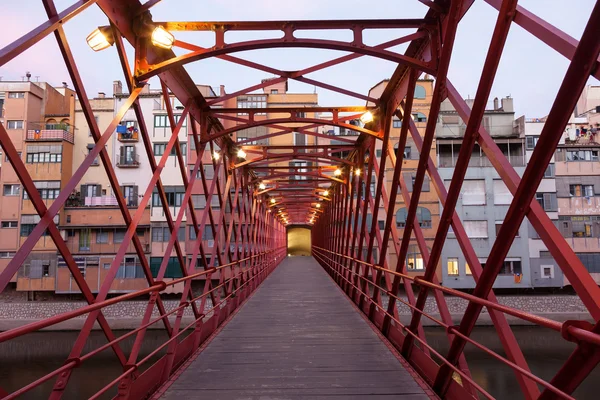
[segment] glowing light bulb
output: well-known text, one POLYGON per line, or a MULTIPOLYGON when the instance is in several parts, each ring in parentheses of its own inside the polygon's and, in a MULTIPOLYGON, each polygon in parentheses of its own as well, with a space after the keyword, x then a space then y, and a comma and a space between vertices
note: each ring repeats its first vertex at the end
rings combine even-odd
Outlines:
POLYGON ((259 185, 259 189, 261 190, 265 190, 266 189, 266 185, 265 184, 261 182, 259 185))
POLYGON ((355 175, 358 176, 360 176, 361 172, 361 171, 360 169, 356 169, 355 171, 355 175))
POLYGON ((320 202, 319 204, 318 202, 316 205, 317 208, 320 208, 321 206, 320 202))
POLYGON ((237 157, 240 158, 245 159, 247 155, 241 148, 237 153, 237 157))
POLYGON ((168 49, 172 48, 175 40, 174 36, 164 28, 161 26, 157 26, 153 31, 151 37, 151 41, 153 45, 161 48, 168 49))
POLYGON ((114 38, 111 31, 110 27, 104 26, 106 27, 100 27, 96 29, 90 34, 87 36, 86 40, 91 49, 95 51, 99 51, 108 48, 114 44, 114 38))
POLYGON ((373 114, 369 111, 368 111, 361 115, 360 120, 365 124, 366 124, 373 121, 374 119, 374 118, 373 114))
POLYGON ((334 176, 340 176, 342 175, 342 171, 338 168, 334 171, 334 176))
POLYGON ((220 156, 220 154, 216 151, 214 151, 213 154, 213 159, 215 160, 219 160, 220 156))
POLYGON ((329 191, 327 190, 326 189, 323 193, 323 196, 328 196, 329 195, 329 191))
POLYGON ((274 204, 276 201, 276 199, 274 198, 271 199, 271 204, 274 204))

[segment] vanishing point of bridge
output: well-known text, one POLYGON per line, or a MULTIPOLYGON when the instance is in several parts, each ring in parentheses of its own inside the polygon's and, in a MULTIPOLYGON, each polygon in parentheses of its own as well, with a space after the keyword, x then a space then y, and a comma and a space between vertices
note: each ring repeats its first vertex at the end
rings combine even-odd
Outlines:
MULTIPOLYGON (((600 361, 600 288, 535 199, 536 191, 588 77, 600 78, 600 3, 596 2, 581 38, 574 39, 511 0, 485 0, 498 14, 474 101, 469 108, 447 77, 457 27, 474 0, 418 0, 427 7, 423 18, 359 20, 184 22, 163 22, 149 14, 160 0, 81 0, 60 12, 51 0, 42 0, 48 20, 0 50, 0 67, 49 36, 56 40, 95 145, 50 199, 41 196, 12 133, 0 124, 0 144, 9 162, 30 202, 35 224, 0 274, 0 290, 6 288, 42 239, 52 242, 88 305, 0 333, 0 343, 76 318, 84 322, 64 364, 16 390, 0 388, 0 396, 10 400, 47 386, 44 396, 58 400, 77 377, 77 370, 100 352, 111 352, 121 365, 91 398, 340 399, 493 398, 475 379, 463 350, 470 345, 512 370, 524 399, 569 398, 600 361), (570 62, 527 168, 520 178, 481 122, 509 31, 516 24, 570 62), (526 217, 595 321, 557 322, 499 304, 492 289, 512 242, 526 217), (61 232, 60 211, 90 167, 102 168, 115 194, 115 207, 127 228, 98 288, 91 290, 61 232), (106 25, 94 30, 87 39, 91 49, 117 52, 128 92, 107 128, 100 130, 63 26, 89 7, 98 7, 107 17, 106 25), (483 269, 455 209, 471 154, 477 144, 514 197, 483 269), (228 100, 290 79, 365 101, 366 106, 334 107, 281 107, 275 112, 256 103, 247 108, 221 106, 228 100), (574 345, 573 353, 549 380, 534 375, 505 317, 509 315, 555 332, 574 345), (212 58, 275 75, 273 79, 212 99, 204 97, 184 66, 212 58), (381 94, 361 93, 307 77, 313 73, 362 57, 391 61, 397 66, 381 94), (140 155, 149 166, 149 186, 140 188, 132 207, 105 146, 129 110, 134 113, 144 154, 124 153, 116 165, 135 168, 140 155), (441 103, 448 98, 466 126, 451 183, 445 185, 430 154, 441 103), (317 65, 285 71, 243 58, 241 51, 298 48, 336 50, 342 55, 317 65), (471 270, 475 288, 470 295, 442 286, 434 274, 450 227, 471 270), (163 261, 152 271, 136 229, 150 201, 165 212, 167 235, 163 261), (157 155, 139 102, 150 79, 160 82, 170 136, 157 155), (426 176, 443 207, 434 241, 426 245, 418 217, 419 201, 426 176), (103 313, 109 306, 135 299, 147 300, 138 328, 117 335, 103 313), (129 249, 137 255, 146 287, 118 295, 110 291, 129 249), (389 139, 392 119, 402 121, 398 148, 403 149, 409 136, 420 153, 410 193, 403 175, 403 151, 396 152, 389 139), (435 80, 426 127, 420 133, 412 117, 416 81, 425 73, 435 80), (504 351, 500 355, 470 337, 483 307, 488 311, 504 351), (269 128, 257 141, 299 134, 320 140, 319 144, 272 145, 232 139, 236 131, 269 128), (310 230, 311 257, 288 257, 286 230, 299 226, 310 230), (163 183, 169 154, 176 157, 184 191, 175 212, 169 205, 174 196, 163 183), (426 341, 423 318, 445 329, 450 350, 441 352, 426 341), (370 46, 362 37, 367 31, 393 28, 407 33, 387 42, 370 46), (424 265, 422 276, 408 273, 405 261, 411 240, 417 245, 424 265), (164 330, 169 338, 148 354, 140 355, 145 336, 150 328, 164 330), (176 38, 179 31, 212 32, 214 43, 208 48, 176 38), (470 302, 460 321, 452 321, 444 296, 456 296, 470 302), (229 32, 278 32, 277 38, 232 41, 229 32), (86 342, 94 326, 103 332, 107 344, 85 352, 86 342), (175 284, 183 287, 178 307, 167 309, 164 298, 175 284), (324 126, 356 131, 356 138, 333 140, 324 126), (404 202, 407 212, 401 228, 393 221, 395 203, 404 202), (171 256, 178 260, 181 278, 166 278, 171 256), (334 29, 351 33, 349 41, 332 40, 327 33, 334 29), (187 120, 189 148, 180 146, 179 133, 187 120), (410 320, 402 322, 398 314, 399 302, 411 310, 410 320), (188 225, 193 238, 184 243, 177 232, 188 225), (428 297, 435 299, 436 315, 424 311, 428 297), (215 240, 210 248, 202 238, 206 227, 215 240), (191 199, 198 195, 205 201, 200 208, 191 199), (127 338, 134 342, 128 350, 121 346, 127 338), (406 43, 403 54, 393 49, 406 43), (302 36, 307 31, 320 38, 302 36)), ((27 140, 44 142, 46 131, 34 131, 27 140)))

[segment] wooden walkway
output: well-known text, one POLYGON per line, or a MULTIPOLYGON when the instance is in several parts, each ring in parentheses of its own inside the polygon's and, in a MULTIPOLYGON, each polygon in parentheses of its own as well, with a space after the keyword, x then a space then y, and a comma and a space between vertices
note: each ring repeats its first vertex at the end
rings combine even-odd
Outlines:
POLYGON ((286 399, 336 400, 347 399, 429 399, 422 389, 361 316, 312 257, 294 257, 287 259, 278 267, 232 319, 167 390, 161 398, 170 400, 193 399, 281 400, 286 399))

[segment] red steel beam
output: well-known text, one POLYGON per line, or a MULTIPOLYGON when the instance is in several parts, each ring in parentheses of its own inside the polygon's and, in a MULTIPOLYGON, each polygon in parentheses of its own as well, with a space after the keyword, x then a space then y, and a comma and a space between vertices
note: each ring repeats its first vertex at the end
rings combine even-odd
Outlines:
MULTIPOLYGON (((510 206, 499 233, 498 237, 504 239, 495 242, 480 279, 474 291, 474 295, 483 298, 487 297, 520 225, 534 196, 546 168, 539 168, 548 165, 578 99, 594 67, 600 53, 600 39, 597 34, 597 28, 600 24, 600 4, 596 4, 592 12, 581 39, 569 66, 540 136, 539 142, 531 157, 513 201, 510 206)), ((470 334, 481 310, 481 306, 470 302, 460 325, 459 331, 466 336, 470 334)), ((441 393, 445 393, 451 374, 447 367, 442 366, 433 387, 441 393)), ((457 336, 454 341, 448 353, 447 359, 452 363, 462 351, 466 342, 457 336)))

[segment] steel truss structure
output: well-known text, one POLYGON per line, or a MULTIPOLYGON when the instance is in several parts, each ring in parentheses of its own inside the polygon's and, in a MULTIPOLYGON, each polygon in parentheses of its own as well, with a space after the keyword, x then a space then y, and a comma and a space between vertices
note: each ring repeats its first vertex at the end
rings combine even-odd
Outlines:
POLYGON ((59 13, 51 0, 42 0, 49 20, 0 51, 0 67, 49 35, 54 34, 96 144, 51 205, 46 207, 4 127, 0 125, 0 142, 41 220, 0 276, 0 289, 4 289, 45 232, 52 238, 89 306, 0 333, 0 343, 85 314, 85 323, 64 365, 14 392, 2 393, 6 399, 16 398, 47 381, 55 382, 50 397, 61 399, 75 369, 100 352, 111 348, 122 367, 110 384, 100 388, 93 399, 111 391, 118 398, 144 398, 155 392, 218 328, 281 261, 286 253, 286 225, 312 225, 313 255, 354 302, 441 398, 460 399, 492 396, 473 380, 463 350, 468 343, 513 369, 525 399, 568 398, 600 361, 600 325, 579 321, 557 322, 499 304, 491 288, 521 223, 528 218, 595 321, 600 321, 600 289, 533 196, 589 76, 600 78, 599 51, 600 3, 596 3, 579 42, 517 4, 517 0, 484 0, 499 13, 473 105, 470 109, 447 77, 457 26, 474 0, 418 0, 429 8, 423 19, 235 22, 153 22, 149 10, 161 0, 81 0, 59 13), (510 27, 515 23, 570 61, 539 141, 521 179, 481 123, 486 105, 510 27), (100 158, 116 196, 121 214, 128 228, 124 240, 98 293, 93 295, 53 220, 96 157, 100 158), (100 131, 62 25, 95 4, 107 15, 130 94, 104 133, 100 131), (514 198, 483 270, 455 208, 474 144, 479 144, 514 198), (257 117, 273 109, 210 108, 216 103, 291 79, 370 102, 370 107, 280 108, 275 119, 257 117), (130 215, 105 146, 127 110, 134 109, 152 176, 136 212, 130 215), (561 333, 563 339, 575 343, 577 349, 548 383, 531 372, 507 320, 506 314, 561 333), (207 101, 184 69, 185 64, 213 57, 278 76, 274 79, 207 101), (376 98, 312 79, 306 75, 365 56, 387 60, 399 64, 382 95, 376 98), (467 125, 451 184, 447 190, 430 155, 441 102, 448 98, 467 125), (155 188, 159 193, 171 234, 157 277, 153 276, 135 230, 155 188), (237 57, 233 53, 270 48, 312 48, 344 51, 348 54, 299 71, 284 71, 237 57), (163 155, 156 163, 138 97, 143 87, 150 78, 159 77, 172 133, 163 155), (228 135, 241 129, 263 126, 277 130, 254 141, 296 132, 326 139, 331 137, 319 131, 322 126, 335 126, 361 133, 356 139, 335 138, 344 143, 313 146, 263 146, 233 142, 228 135), (450 226, 477 282, 472 295, 441 286, 434 274, 450 226), (142 296, 149 296, 141 326, 117 338, 103 314, 104 307, 142 296), (173 45, 188 51, 183 56, 151 45, 145 26, 162 26, 169 31, 214 31, 214 46, 208 48, 177 40, 173 45), (147 288, 115 297, 107 296, 129 244, 134 245, 148 284, 147 288), (444 210, 430 251, 416 216, 425 175, 429 176, 444 210), (392 116, 402 119, 400 149, 411 136, 420 154, 412 192, 408 193, 402 173, 403 154, 395 154, 389 138, 392 116), (170 212, 161 175, 171 149, 175 149, 185 189, 184 204, 174 219, 170 212), (421 136, 411 118, 415 83, 423 72, 436 78, 425 134, 421 136), (491 317, 506 356, 497 354, 469 337, 484 306, 491 317), (445 328, 451 349, 445 355, 427 343, 421 321, 422 316, 445 328), (190 156, 196 162, 189 177, 177 135, 186 116, 191 123, 196 152, 190 156), (366 45, 362 35, 367 29, 411 28, 414 33, 374 46, 366 45), (170 338, 143 359, 139 353, 149 326, 161 323, 170 338), (350 30, 354 36, 351 42, 296 37, 298 30, 331 30, 350 30), (197 236, 190 259, 185 256, 176 234, 185 216, 192 221, 197 236), (226 31, 281 31, 281 38, 226 43, 226 31), (411 239, 416 240, 426 267, 423 277, 407 274, 406 257, 411 239), (458 296, 470 303, 458 327, 452 321, 444 295, 458 296), (178 308, 166 311, 161 294, 169 286, 184 282, 185 286, 178 308), (84 347, 94 324, 99 323, 108 343, 83 355, 84 347), (173 248, 181 265, 183 277, 169 282, 163 280, 173 248), (406 225, 401 233, 392 221, 397 198, 409 206, 406 225), (201 185, 206 201, 205 210, 195 211, 191 198, 193 185, 201 185), (220 240, 209 255, 201 240, 205 226, 220 240), (168 99, 172 94, 186 107, 178 124, 168 99), (395 303, 400 302, 412 309, 410 324, 401 323, 395 303), (423 309, 430 294, 434 296, 440 318, 428 314, 423 309), (376 118, 363 127, 349 123, 369 110, 376 118), (199 296, 191 292, 191 280, 201 278, 207 283, 199 296), (297 160, 311 162, 310 166, 283 168, 277 163, 297 160), (398 257, 397 265, 388 265, 386 257, 391 242, 398 257), (124 41, 135 48, 134 66, 131 70, 124 41), (121 341, 135 336, 132 352, 126 356, 121 341), (384 183, 386 169, 393 169, 392 187, 388 194, 384 183), (203 166, 211 162, 215 171, 214 179, 206 179, 203 166), (182 320, 185 310, 192 310, 194 322, 183 327, 182 320), (387 209, 384 230, 377 225, 380 208, 387 209), (410 43, 404 55, 388 50, 402 43, 410 43), (235 128, 224 129, 222 121, 236 121, 235 128), (319 117, 305 118, 303 112, 319 112, 319 117), (300 184, 289 179, 292 174, 304 177, 300 184), (218 198, 219 210, 211 208, 211 199, 218 198), (408 300, 397 295, 402 284, 408 300), (374 262, 374 244, 378 244, 378 262, 374 262), (381 156, 376 156, 376 143, 381 142, 381 156), (365 190, 374 182, 375 193, 365 190), (238 157, 240 147, 248 157, 238 157))

